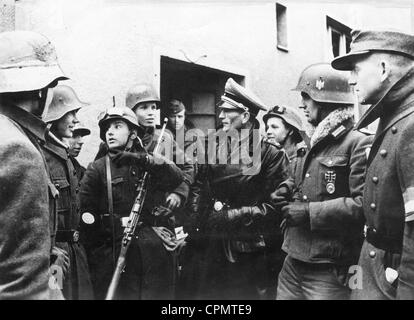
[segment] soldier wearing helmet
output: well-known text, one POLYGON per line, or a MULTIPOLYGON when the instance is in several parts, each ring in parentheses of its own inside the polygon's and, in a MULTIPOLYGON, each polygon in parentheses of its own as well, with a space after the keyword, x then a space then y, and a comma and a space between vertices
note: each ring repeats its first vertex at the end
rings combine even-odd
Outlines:
POLYGON ((141 223, 137 230, 137 237, 132 241, 128 254, 127 264, 117 291, 117 299, 171 299, 173 295, 172 278, 172 258, 171 251, 182 245, 182 241, 176 240, 168 222, 171 211, 161 205, 166 193, 177 187, 183 180, 182 172, 174 163, 161 155, 148 153, 139 136, 142 129, 134 112, 128 107, 113 107, 105 111, 99 120, 100 136, 106 145, 107 153, 89 165, 85 173, 81 187, 81 211, 83 215, 82 228, 85 232, 85 243, 87 247, 95 295, 96 299, 104 299, 112 277, 114 265, 119 254, 123 230, 123 221, 129 217, 136 195, 136 189, 144 171, 150 172, 147 194, 141 213, 141 223))
MULTIPOLYGON (((51 247, 51 236, 54 232, 53 224, 49 225, 49 220, 53 221, 53 201, 58 192, 50 181, 41 149, 46 137, 46 125, 41 119, 47 112, 52 96, 52 89, 58 81, 66 79, 58 63, 54 46, 46 37, 38 33, 25 31, 0 32, 0 125, 1 129, 0 140, 0 184, 1 188, 0 205, 0 300, 11 299, 43 299, 54 298, 63 299, 59 290, 53 290, 54 295, 50 295, 49 274, 51 247)), ((52 269, 60 274, 64 258, 60 253, 52 269)))
POLYGON ((68 254, 69 262, 68 271, 63 282, 63 293, 65 298, 70 300, 85 299, 91 299, 93 295, 85 249, 79 241, 79 225, 80 219, 79 204, 79 196, 80 178, 79 173, 75 168, 69 153, 69 146, 64 143, 63 140, 72 138, 75 125, 79 122, 76 117, 77 110, 87 105, 78 98, 75 92, 71 87, 64 85, 58 85, 53 92, 53 98, 47 114, 44 119, 50 129, 45 143, 42 147, 50 172, 52 181, 59 192, 59 196, 57 200, 57 221, 56 246, 68 254))
POLYGON ((346 282, 349 266, 356 264, 362 242, 363 225, 362 194, 364 182, 364 172, 367 159, 365 151, 370 145, 373 138, 353 129, 354 123, 353 117, 352 94, 347 82, 349 76, 344 72, 336 71, 327 62, 308 66, 301 74, 295 90, 300 92, 306 117, 315 128, 310 139, 310 146, 301 165, 296 168, 292 178, 272 194, 274 205, 282 208, 282 224, 284 231, 284 240, 282 248, 287 254, 278 280, 277 299, 349 299, 350 289, 346 282))

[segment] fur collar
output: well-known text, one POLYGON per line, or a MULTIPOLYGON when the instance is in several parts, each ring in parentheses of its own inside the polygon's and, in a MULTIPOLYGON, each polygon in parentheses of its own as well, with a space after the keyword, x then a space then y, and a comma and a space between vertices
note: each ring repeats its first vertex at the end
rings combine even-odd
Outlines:
POLYGON ((320 122, 311 135, 310 144, 312 148, 316 143, 320 141, 326 137, 335 129, 341 124, 354 116, 353 106, 348 107, 338 108, 333 111, 324 119, 320 122))

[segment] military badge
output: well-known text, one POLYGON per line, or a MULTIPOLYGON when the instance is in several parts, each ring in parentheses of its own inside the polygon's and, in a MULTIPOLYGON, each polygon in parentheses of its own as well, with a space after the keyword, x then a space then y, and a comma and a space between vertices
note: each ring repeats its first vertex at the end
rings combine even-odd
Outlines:
POLYGON ((324 81, 322 77, 320 77, 316 82, 316 84, 315 85, 318 90, 322 90, 324 87, 324 81))
POLYGON ((214 204, 214 210, 216 211, 220 211, 222 210, 224 206, 222 202, 220 201, 216 201, 214 204))
POLYGON ((335 191, 335 187, 336 173, 333 171, 327 171, 325 174, 325 180, 327 184, 326 185, 326 189, 329 194, 333 194, 335 191))

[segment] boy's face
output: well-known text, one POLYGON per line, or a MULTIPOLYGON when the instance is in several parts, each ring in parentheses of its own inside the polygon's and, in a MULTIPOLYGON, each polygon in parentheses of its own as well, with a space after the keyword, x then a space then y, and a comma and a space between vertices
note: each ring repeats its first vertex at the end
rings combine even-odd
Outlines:
POLYGON ((185 110, 182 110, 176 114, 172 114, 168 116, 168 120, 170 124, 170 127, 178 131, 179 130, 184 126, 185 116, 185 110))
POLYGON ((126 122, 122 120, 115 120, 110 122, 107 130, 105 134, 106 141, 109 148, 110 149, 122 148, 126 146, 131 132, 126 122))
POLYGON ((75 125, 79 122, 76 116, 77 111, 73 111, 66 113, 63 117, 58 120, 57 119, 56 129, 57 127, 56 133, 59 138, 72 138, 75 125))
POLYGON ((74 138, 69 139, 69 154, 74 157, 77 157, 79 154, 81 150, 84 143, 83 138, 83 136, 79 134, 77 134, 72 137, 74 138))
POLYGON ((133 111, 134 111, 138 119, 139 125, 145 127, 155 127, 157 105, 155 102, 146 102, 144 103, 140 103, 135 107, 133 111))

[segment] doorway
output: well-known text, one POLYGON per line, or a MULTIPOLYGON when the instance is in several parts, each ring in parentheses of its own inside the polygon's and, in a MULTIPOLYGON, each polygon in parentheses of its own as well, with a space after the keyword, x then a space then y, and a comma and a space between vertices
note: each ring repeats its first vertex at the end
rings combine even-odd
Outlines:
POLYGON ((239 75, 215 69, 162 56, 161 61, 160 93, 161 99, 161 112, 163 115, 166 106, 171 99, 177 99, 183 102, 186 108, 186 119, 190 121, 194 127, 203 130, 206 134, 208 129, 214 129, 219 127, 220 123, 218 117, 217 106, 224 92, 224 87, 227 79, 231 77, 241 85, 244 81, 244 76, 239 75))

